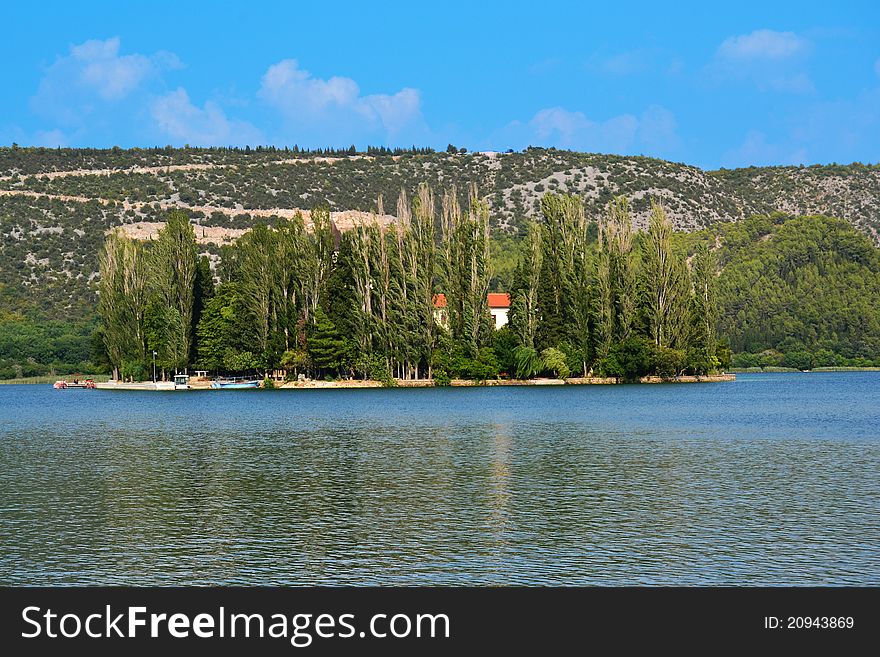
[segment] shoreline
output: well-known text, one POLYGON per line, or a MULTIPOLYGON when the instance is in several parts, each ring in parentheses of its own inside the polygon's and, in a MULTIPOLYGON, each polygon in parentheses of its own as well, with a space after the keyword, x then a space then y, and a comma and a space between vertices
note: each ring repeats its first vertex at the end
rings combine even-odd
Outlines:
MULTIPOLYGON (((526 380, 512 379, 469 380, 452 379, 447 387, 545 386, 580 385, 668 384, 681 383, 712 383, 736 381, 736 374, 793 374, 859 372, 880 372, 880 367, 822 367, 805 371, 776 367, 764 369, 754 368, 732 368, 727 373, 698 376, 690 375, 674 377, 644 376, 637 381, 627 382, 611 377, 573 377, 566 379, 540 378, 526 380)), ((275 382, 275 389, 336 389, 387 388, 439 388, 432 379, 396 380, 394 386, 384 386, 381 381, 356 379, 331 381, 317 380, 275 382)), ((96 381, 96 388, 106 390, 148 390, 173 391, 173 382, 154 382, 149 381, 116 383, 106 375, 88 376, 96 381)), ((64 377, 40 376, 0 380, 0 385, 48 385, 64 377)), ((193 391, 210 389, 211 380, 191 380, 189 386, 193 391)))
MULTIPOLYGON (((447 387, 461 388, 466 387, 537 386, 606 385, 688 383, 711 383, 735 381, 737 375, 730 373, 696 376, 691 375, 675 377, 645 376, 636 381, 628 382, 612 377, 572 377, 567 379, 539 378, 526 380, 510 379, 472 380, 452 379, 447 387)), ((440 388, 433 379, 395 380, 394 386, 386 386, 380 380, 352 380, 325 381, 317 380, 275 382, 275 390, 306 389, 440 388)), ((96 389, 102 390, 167 391, 175 391, 173 381, 119 382, 111 380, 96 383, 96 389)), ((189 390, 211 390, 211 380, 189 380, 189 390)), ((261 382, 260 389, 264 389, 261 382)))
POLYGON ((839 372, 861 372, 880 371, 880 367, 872 366, 863 367, 847 366, 826 366, 816 367, 809 370, 804 370, 775 366, 769 366, 767 367, 756 367, 738 368, 732 367, 729 371, 733 373, 809 373, 814 372, 818 373, 839 372))
MULTIPOLYGON (((690 376, 676 377, 671 379, 658 377, 643 377, 638 383, 669 383, 712 382, 732 380, 722 377, 739 374, 781 374, 860 372, 880 372, 880 367, 863 367, 829 366, 803 370, 779 367, 755 368, 730 368, 726 374, 720 375, 690 376)), ((565 380, 555 379, 535 379, 527 380, 505 379, 480 381, 464 380, 453 380, 449 385, 453 387, 463 387, 505 385, 593 385, 622 383, 613 378, 591 377, 573 377, 565 380)), ((328 387, 382 387, 381 382, 369 380, 327 381, 312 380, 304 382, 276 382, 276 388, 311 387, 315 388, 328 387)), ((0 380, 0 385, 45 385, 64 379, 65 375, 43 375, 0 380)), ((420 380, 396 380, 396 387, 434 387, 432 380, 418 379, 420 380)), ((82 379, 89 378, 100 384, 114 384, 108 375, 82 375, 82 379)), ((190 387, 196 389, 210 388, 210 381, 190 381, 190 387)), ((152 382, 147 381, 134 383, 147 384, 152 382)))
MULTIPOLYGON (((612 377, 574 377, 567 379, 540 378, 527 380, 507 379, 496 379, 480 381, 472 380, 453 379, 447 387, 489 387, 512 386, 617 385, 627 383, 612 377)), ((337 389, 380 388, 384 387, 381 381, 365 380, 345 380, 341 381, 291 381, 280 385, 276 384, 276 389, 337 389)), ((732 373, 700 376, 686 376, 666 378, 657 376, 641 377, 637 383, 643 384, 684 383, 713 383, 734 381, 737 377, 732 373)), ((417 380, 396 380, 395 388, 439 388, 432 379, 421 379, 417 380)))

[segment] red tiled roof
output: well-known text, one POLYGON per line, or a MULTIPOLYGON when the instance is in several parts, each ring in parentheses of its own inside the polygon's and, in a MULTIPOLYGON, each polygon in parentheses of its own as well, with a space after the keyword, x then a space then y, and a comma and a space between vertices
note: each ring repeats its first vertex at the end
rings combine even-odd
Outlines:
POLYGON ((487 296, 488 307, 493 308, 510 308, 510 295, 507 293, 489 293, 487 296))
MULTIPOLYGON (((510 308, 510 295, 507 293, 489 293, 487 296, 487 303, 490 308, 510 308)), ((445 308, 447 305, 447 300, 444 294, 441 293, 434 296, 434 304, 435 308, 445 308)))

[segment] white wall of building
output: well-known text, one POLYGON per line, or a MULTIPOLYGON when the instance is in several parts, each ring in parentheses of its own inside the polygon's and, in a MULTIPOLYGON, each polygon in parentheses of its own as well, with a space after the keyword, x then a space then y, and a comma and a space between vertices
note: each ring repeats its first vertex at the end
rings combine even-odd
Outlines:
POLYGON ((489 308, 495 323, 495 330, 499 329, 504 326, 508 323, 508 308, 489 308))

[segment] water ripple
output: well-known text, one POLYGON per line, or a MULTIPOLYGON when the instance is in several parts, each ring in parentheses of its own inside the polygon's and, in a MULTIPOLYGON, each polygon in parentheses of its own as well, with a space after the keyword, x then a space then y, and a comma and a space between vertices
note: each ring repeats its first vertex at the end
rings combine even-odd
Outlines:
POLYGON ((515 584, 880 585, 880 386, 877 372, 818 375, 742 375, 736 383, 699 386, 614 386, 547 388, 245 392, 241 394, 55 391, 43 386, 0 386, 0 584, 438 584, 515 584))

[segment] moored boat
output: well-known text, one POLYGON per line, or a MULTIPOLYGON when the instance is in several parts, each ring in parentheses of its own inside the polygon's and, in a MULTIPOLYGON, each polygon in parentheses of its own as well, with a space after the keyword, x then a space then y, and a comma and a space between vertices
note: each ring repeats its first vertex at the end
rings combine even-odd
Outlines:
POLYGON ((58 389, 80 388, 83 389, 92 389, 96 388, 95 382, 91 379, 80 380, 76 378, 71 381, 63 380, 58 380, 53 384, 53 388, 58 389))
POLYGON ((171 391, 175 390, 175 384, 171 381, 159 381, 155 382, 149 381, 139 381, 129 382, 110 380, 110 381, 96 384, 95 387, 102 390, 142 390, 165 391, 171 391))
POLYGON ((260 380, 250 380, 234 378, 221 379, 219 378, 214 380, 211 384, 211 389, 239 389, 258 388, 260 384, 260 380))

